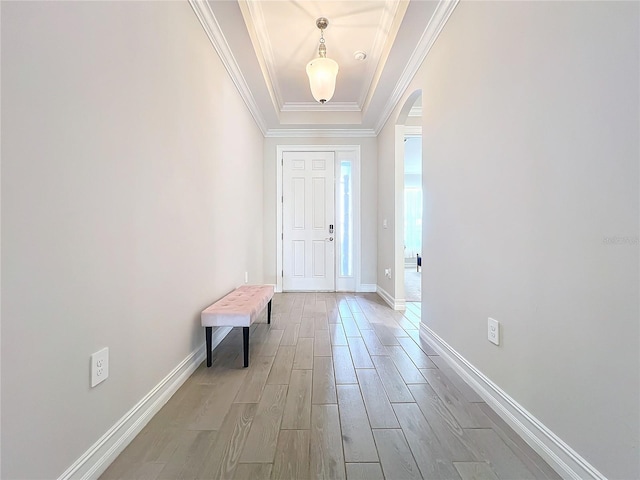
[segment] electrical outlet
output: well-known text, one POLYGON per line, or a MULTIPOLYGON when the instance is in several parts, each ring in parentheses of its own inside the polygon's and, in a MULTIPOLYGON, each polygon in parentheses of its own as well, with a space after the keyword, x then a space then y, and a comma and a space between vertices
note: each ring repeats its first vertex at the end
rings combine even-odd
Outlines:
POLYGON ((94 387, 100 383, 108 378, 109 374, 109 352, 108 348, 105 348, 91 355, 91 387, 94 387))
POLYGON ((500 345, 500 323, 496 320, 488 317, 488 340, 496 345, 500 345))
POLYGON ((391 268, 385 268, 384 273, 387 278, 391 279, 392 275, 391 274, 391 268))

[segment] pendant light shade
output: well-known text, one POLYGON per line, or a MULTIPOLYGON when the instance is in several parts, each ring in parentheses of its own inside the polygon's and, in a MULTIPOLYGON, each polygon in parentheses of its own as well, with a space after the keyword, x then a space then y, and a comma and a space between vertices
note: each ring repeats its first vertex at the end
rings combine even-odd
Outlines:
POLYGON ((319 57, 309 62, 306 67, 306 71, 309 78, 311 92, 315 100, 323 104, 331 99, 335 91, 336 79, 339 68, 337 62, 326 57, 326 47, 323 32, 328 26, 328 19, 321 17, 316 20, 316 26, 320 29, 321 33, 320 43, 318 49, 319 57))
POLYGON ((331 99, 335 91, 336 79, 339 68, 337 62, 328 58, 319 57, 311 61, 307 64, 306 71, 309 78, 311 93, 317 102, 324 103, 331 99))

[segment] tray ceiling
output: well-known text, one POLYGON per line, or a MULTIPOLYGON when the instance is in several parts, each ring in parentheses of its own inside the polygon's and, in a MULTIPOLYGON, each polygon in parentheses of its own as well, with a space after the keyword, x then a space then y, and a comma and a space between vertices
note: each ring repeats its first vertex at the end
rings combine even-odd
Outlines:
POLYGON ((424 0, 357 0, 335 1, 299 0, 191 0, 191 4, 263 133, 268 136, 290 136, 314 134, 318 136, 353 135, 375 135, 383 125, 437 37, 458 0, 443 2, 424 0), (334 97, 324 105, 314 102, 305 69, 307 63, 317 56, 320 31, 316 26, 316 19, 323 16, 329 19, 329 25, 324 34, 328 56, 340 64, 334 97), (355 58, 356 51, 364 51, 367 56, 363 62, 355 58))

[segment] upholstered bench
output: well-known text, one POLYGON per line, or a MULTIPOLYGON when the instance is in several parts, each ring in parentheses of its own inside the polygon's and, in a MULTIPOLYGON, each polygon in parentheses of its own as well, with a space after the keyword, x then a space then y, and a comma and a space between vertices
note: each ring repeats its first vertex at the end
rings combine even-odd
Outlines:
POLYGON ((249 347, 249 328, 267 305, 267 321, 270 325, 271 313, 271 302, 275 288, 271 285, 242 285, 201 312, 201 322, 205 329, 207 356, 207 368, 212 365, 212 354, 211 350, 212 340, 212 327, 228 326, 233 327, 243 327, 244 367, 248 367, 249 347))

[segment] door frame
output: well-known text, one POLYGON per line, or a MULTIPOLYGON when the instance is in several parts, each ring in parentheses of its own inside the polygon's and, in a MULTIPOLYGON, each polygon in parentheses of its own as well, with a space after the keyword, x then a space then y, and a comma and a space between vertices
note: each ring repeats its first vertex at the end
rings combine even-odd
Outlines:
MULTIPOLYGON (((360 183, 360 145, 277 145, 276 168, 276 247, 276 292, 282 292, 283 280, 283 224, 282 213, 283 191, 283 152, 334 152, 334 171, 339 172, 338 166, 342 160, 348 159, 353 162, 353 186, 354 190, 353 201, 353 234, 354 238, 353 251, 353 277, 347 277, 353 281, 340 281, 339 270, 340 251, 337 247, 334 260, 335 266, 335 285, 336 291, 360 291, 361 267, 361 217, 360 198, 361 194, 360 183)), ((337 208, 338 193, 337 182, 339 178, 337 173, 334 177, 334 189, 335 199, 334 208, 337 208)))
MULTIPOLYGON (((402 130, 402 150, 403 150, 401 162, 399 160, 397 163, 402 172, 402 189, 397 196, 397 200, 401 205, 400 217, 401 221, 396 223, 396 236, 401 235, 403 246, 405 242, 405 157, 404 138, 409 137, 422 138, 422 126, 415 126, 407 125, 405 126, 396 126, 396 128, 402 130)), ((401 286, 396 287, 396 298, 402 300, 402 305, 406 306, 407 301, 406 299, 405 276, 405 258, 403 249, 401 261, 397 258, 398 263, 396 267, 396 272, 402 272, 402 276, 398 275, 397 278, 401 280, 401 286)), ((423 189, 423 223, 421 235, 424 239, 424 186, 423 189)), ((421 173, 421 183, 424 185, 422 181, 424 177, 421 173)), ((424 259, 424 247, 421 254, 424 259)), ((422 284, 420 290, 422 291, 422 284)))

